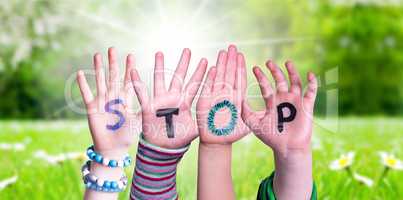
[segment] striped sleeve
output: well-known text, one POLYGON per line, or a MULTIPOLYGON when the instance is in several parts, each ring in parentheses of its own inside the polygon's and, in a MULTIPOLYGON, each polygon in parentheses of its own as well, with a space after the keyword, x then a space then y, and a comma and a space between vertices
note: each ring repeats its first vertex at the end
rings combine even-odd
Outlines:
POLYGON ((130 196, 131 200, 157 200, 161 199, 167 200, 174 199, 178 199, 178 195, 176 189, 176 173, 177 165, 185 153, 188 149, 190 145, 177 149, 168 149, 159 147, 147 142, 141 137, 138 145, 138 149, 136 159, 136 164, 133 176, 132 185, 130 196))
MULTIPOLYGON (((276 198, 274 192, 273 186, 274 172, 273 172, 270 176, 264 179, 261 183, 259 187, 257 196, 257 200, 276 200, 276 198)), ((313 186, 311 196, 311 200, 317 200, 317 193, 315 184, 313 184, 313 186)))

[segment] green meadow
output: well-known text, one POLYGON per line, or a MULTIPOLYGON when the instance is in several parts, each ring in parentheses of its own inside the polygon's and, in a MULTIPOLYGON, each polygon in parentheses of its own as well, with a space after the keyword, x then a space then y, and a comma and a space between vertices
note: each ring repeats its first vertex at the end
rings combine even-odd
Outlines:
MULTIPOLYGON (((403 199, 403 171, 390 170, 384 179, 379 180, 384 169, 378 153, 382 151, 393 153, 399 158, 403 159, 403 148, 399 147, 403 144, 403 126, 402 119, 396 118, 344 118, 328 120, 316 120, 313 140, 314 164, 314 178, 318 189, 319 199, 403 199), (351 178, 345 170, 335 171, 329 169, 329 163, 348 151, 354 151, 356 155, 351 170, 375 181, 371 188, 351 178)), ((80 168, 83 162, 79 160, 69 160, 56 164, 51 164, 34 156, 35 152, 42 150, 51 155, 70 152, 84 152, 86 148, 91 142, 86 121, 1 121, 0 126, 0 143, 5 144, 20 143, 24 144, 25 148, 17 150, 0 149, 0 181, 17 174, 18 180, 0 191, 0 199, 34 199, 82 199, 84 188, 81 181, 80 168)), ((250 135, 233 145, 233 180, 237 199, 255 199, 258 186, 260 181, 271 173, 273 169, 273 158, 271 150, 252 135, 250 135)), ((181 199, 196 199, 197 183, 197 140, 181 162, 178 170, 177 185, 181 199)), ((120 195, 120 199, 128 199, 129 189, 120 195)), ((131 151, 133 156, 137 146, 133 146, 131 151)), ((126 170, 131 177, 133 168, 126 170)))

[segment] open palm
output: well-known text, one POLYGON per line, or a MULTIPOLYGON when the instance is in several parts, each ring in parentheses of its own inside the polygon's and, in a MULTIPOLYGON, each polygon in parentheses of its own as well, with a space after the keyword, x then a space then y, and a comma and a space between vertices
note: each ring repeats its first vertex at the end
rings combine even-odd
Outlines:
POLYGON ((119 78, 119 67, 117 63, 117 57, 115 48, 109 48, 108 52, 109 68, 109 79, 106 86, 105 76, 103 68, 101 54, 94 54, 94 64, 96 76, 97 95, 94 97, 84 75, 83 71, 78 71, 77 78, 81 93, 86 106, 90 130, 95 148, 99 152, 117 151, 126 152, 133 142, 134 136, 140 132, 136 127, 139 127, 141 123, 141 117, 132 111, 132 101, 134 96, 134 92, 132 88, 129 73, 134 66, 134 59, 133 55, 129 54, 126 61, 126 71, 123 85, 119 78))
POLYGON ((189 64, 191 53, 189 49, 184 49, 180 60, 170 85, 169 90, 165 88, 164 67, 164 55, 160 52, 156 53, 155 58, 154 83, 154 97, 150 99, 145 85, 141 80, 137 70, 133 69, 131 75, 133 85, 142 109, 142 117, 143 121, 142 125, 144 138, 149 142, 160 147, 171 148, 178 148, 187 145, 198 136, 196 124, 192 117, 191 110, 191 106, 205 73, 207 66, 207 59, 201 59, 196 70, 190 80, 184 88, 183 85, 189 64), (171 112, 172 122, 172 129, 170 134, 167 128, 168 124, 165 117, 160 115, 163 110, 175 110, 171 112))
POLYGON ((217 60, 217 66, 210 69, 207 76, 203 89, 197 104, 197 118, 201 141, 207 143, 226 144, 230 144, 240 139, 251 131, 242 121, 240 115, 242 107, 242 101, 246 91, 246 73, 244 56, 240 53, 238 53, 236 47, 232 45, 228 47, 228 52, 224 51, 220 51, 217 60), (224 108, 217 110, 217 108, 224 104, 224 108))
POLYGON ((276 83, 276 91, 273 91, 267 78, 259 67, 255 67, 253 71, 259 83, 262 94, 266 104, 266 114, 262 117, 251 110, 248 104, 244 100, 242 117, 245 122, 252 130, 258 138, 278 152, 285 153, 289 150, 305 149, 309 148, 312 133, 313 115, 313 111, 317 87, 317 82, 315 76, 311 73, 308 74, 308 89, 302 97, 302 84, 299 76, 291 62, 287 62, 286 66, 290 80, 290 89, 282 71, 269 60, 266 64, 270 71, 276 83))

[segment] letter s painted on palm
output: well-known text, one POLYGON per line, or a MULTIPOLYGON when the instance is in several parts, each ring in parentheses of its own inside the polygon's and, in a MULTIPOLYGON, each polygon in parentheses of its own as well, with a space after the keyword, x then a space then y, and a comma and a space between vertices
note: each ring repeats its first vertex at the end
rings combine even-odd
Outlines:
POLYGON ((114 131, 120 128, 124 124, 125 120, 124 116, 123 116, 122 112, 119 111, 112 108, 110 108, 114 105, 119 104, 123 104, 123 100, 119 99, 115 99, 110 101, 105 104, 105 111, 109 113, 115 114, 119 117, 119 121, 116 123, 112 125, 106 125, 106 129, 114 131))

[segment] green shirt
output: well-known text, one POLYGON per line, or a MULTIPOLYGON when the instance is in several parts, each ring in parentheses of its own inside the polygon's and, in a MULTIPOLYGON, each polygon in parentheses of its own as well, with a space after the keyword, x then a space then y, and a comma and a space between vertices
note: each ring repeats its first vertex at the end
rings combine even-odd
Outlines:
MULTIPOLYGON (((276 198, 274 192, 273 186, 274 172, 270 175, 270 176, 264 179, 261 183, 259 187, 257 198, 257 200, 276 200, 276 198)), ((311 196, 311 200, 317 200, 317 193, 315 184, 313 184, 312 192, 311 196)))

